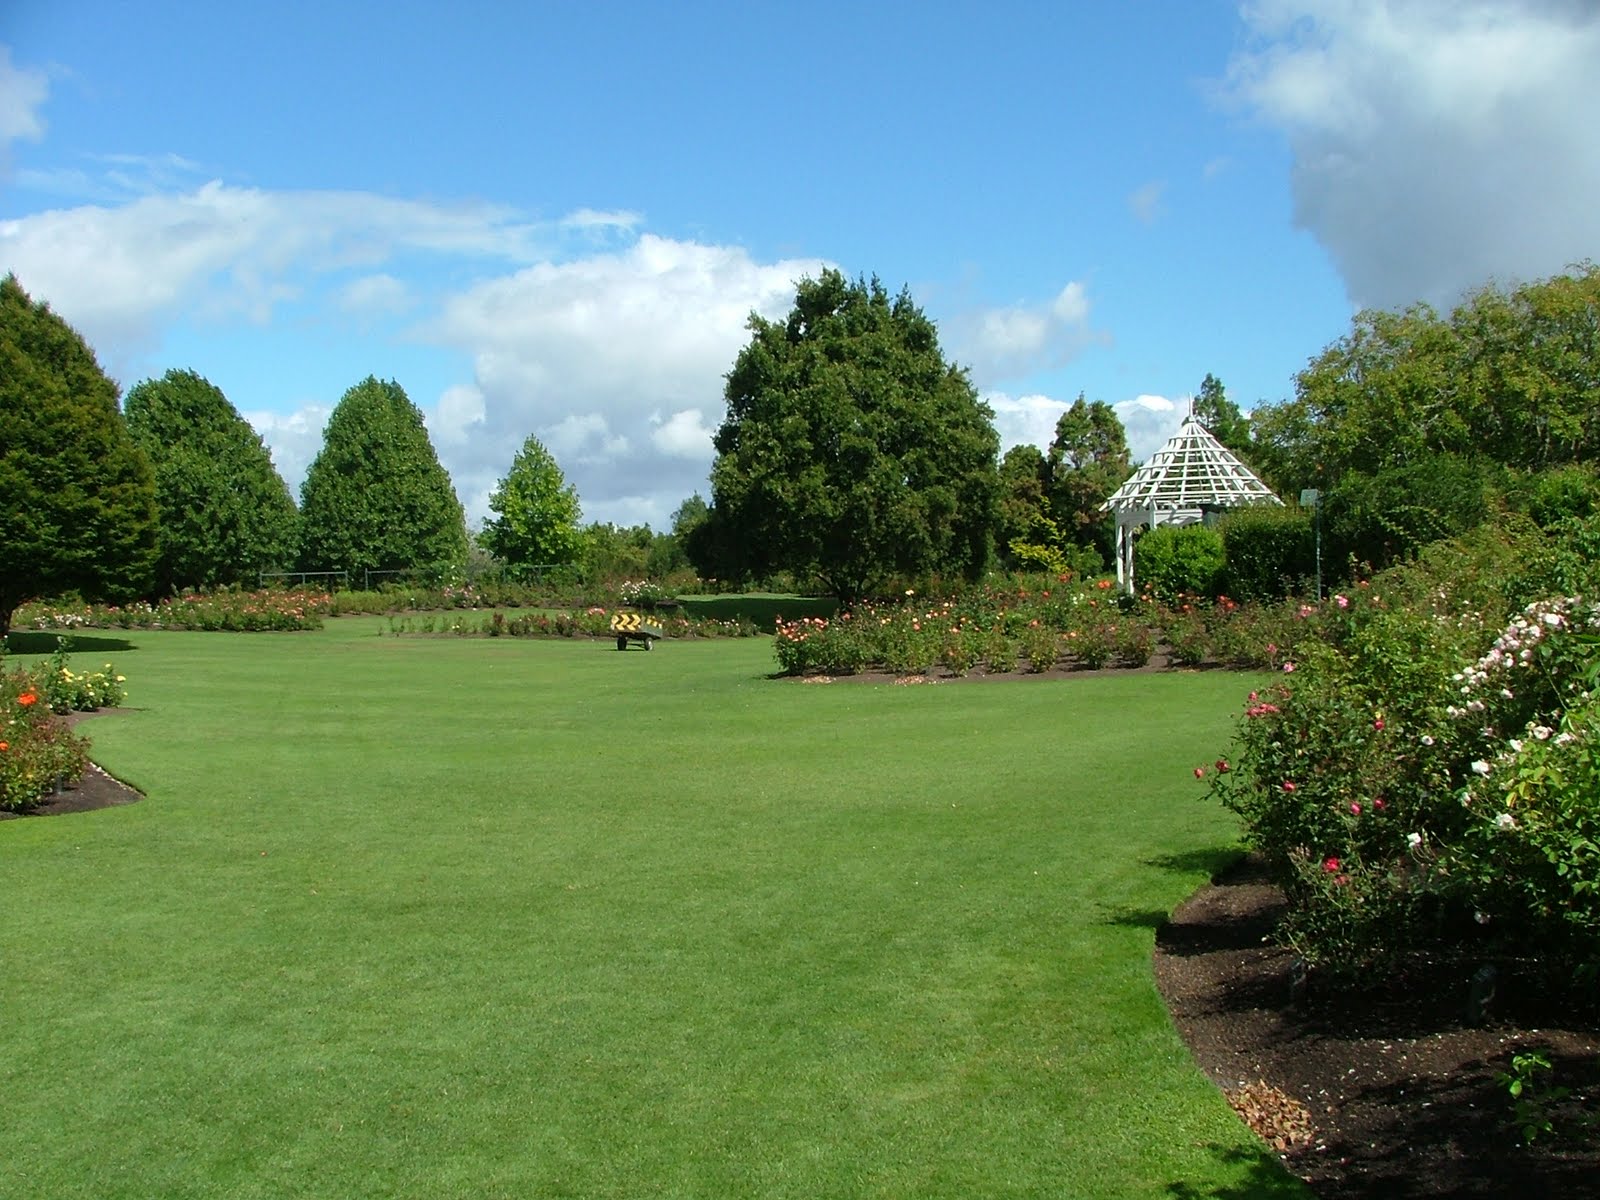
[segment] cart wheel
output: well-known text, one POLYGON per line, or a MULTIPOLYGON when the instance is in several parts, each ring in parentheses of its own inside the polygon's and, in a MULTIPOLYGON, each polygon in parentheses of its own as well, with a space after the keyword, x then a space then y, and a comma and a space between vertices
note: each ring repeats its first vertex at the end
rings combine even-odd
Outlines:
POLYGON ((618 651, 624 651, 627 647, 627 638, 623 636, 619 636, 616 640, 616 646, 618 651))
POLYGON ((652 650, 655 639, 647 636, 644 640, 644 648, 648 651, 652 650))

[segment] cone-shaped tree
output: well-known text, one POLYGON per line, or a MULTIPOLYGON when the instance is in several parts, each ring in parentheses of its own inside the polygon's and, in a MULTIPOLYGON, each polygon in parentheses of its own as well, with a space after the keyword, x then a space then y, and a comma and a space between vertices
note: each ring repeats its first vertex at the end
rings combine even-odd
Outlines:
POLYGON ((11 274, 0 282, 0 634, 9 628, 11 613, 26 599, 70 590, 114 600, 139 593, 149 586, 156 545, 156 510, 150 464, 130 436, 118 405, 118 391, 81 337, 44 303, 34 303, 11 274))
POLYGON ((130 390, 123 407, 131 433, 153 464, 160 521, 155 586, 160 592, 256 581, 260 572, 284 569, 294 562, 298 518, 289 490, 276 471, 263 441, 218 388, 192 371, 171 370, 159 380, 145 381, 130 390))
POLYGON ((571 564, 582 556, 583 539, 578 527, 580 511, 576 489, 567 483, 556 460, 537 438, 530 435, 515 457, 508 475, 499 482, 488 503, 495 516, 488 522, 479 537, 480 545, 505 563, 507 573, 514 578, 532 577, 537 567, 571 564))
POLYGON ((309 469, 301 491, 301 569, 306 570, 347 570, 354 584, 361 570, 455 569, 465 563, 467 544, 463 509, 431 445, 421 413, 397 383, 369 377, 347 391, 331 415, 324 434, 324 445, 309 469))
POLYGON ((876 280, 851 282, 833 270, 799 283, 794 309, 783 322, 750 316, 751 339, 726 378, 727 415, 715 438, 712 515, 691 540, 701 573, 749 577, 780 570, 816 577, 838 597, 856 599, 895 574, 938 572, 977 575, 990 558, 996 513, 998 436, 965 371, 944 361, 935 327, 904 291, 892 299, 876 280))

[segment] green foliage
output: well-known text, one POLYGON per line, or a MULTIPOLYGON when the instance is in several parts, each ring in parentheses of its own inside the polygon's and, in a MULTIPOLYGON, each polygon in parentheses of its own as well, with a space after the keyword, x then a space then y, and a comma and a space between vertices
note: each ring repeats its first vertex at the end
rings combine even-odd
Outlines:
POLYGON ((1316 638, 1300 640, 1273 685, 1251 693, 1228 770, 1219 772, 1215 788, 1226 806, 1242 815, 1249 840, 1273 862, 1291 898, 1286 935, 1309 959, 1351 976, 1442 948, 1533 959, 1543 970, 1592 977, 1600 965, 1600 709, 1594 690, 1600 679, 1600 605, 1574 597, 1540 600, 1506 620, 1505 558, 1516 554, 1516 541, 1483 531, 1437 546, 1416 561, 1307 613, 1316 638))
POLYGON ((1225 513, 1216 529, 1223 541, 1225 563, 1220 584, 1223 593, 1237 600, 1275 600, 1311 590, 1306 581, 1315 578, 1315 542, 1312 511, 1288 506, 1252 505, 1225 513))
POLYGON ((1184 526, 1160 525, 1139 537, 1135 551, 1135 578, 1141 590, 1149 592, 1162 601, 1170 601, 1181 595, 1213 597, 1219 594, 1226 557, 1223 538, 1217 531, 1204 525, 1195 524, 1184 526))
POLYGON ((1584 519, 1600 514, 1600 473, 1593 464, 1572 465, 1527 476, 1519 482, 1516 499, 1520 506, 1535 523, 1547 530, 1554 529, 1568 521, 1584 519))
POLYGON ((158 524, 150 463, 131 438, 118 407, 117 387, 105 376, 83 339, 43 303, 33 303, 12 274, 0 281, 0 531, 0 636, 8 629, 12 612, 27 598, 73 591, 116 599, 137 594, 150 584, 158 524))
POLYGON ((726 378, 727 414, 716 436, 711 514, 691 541, 690 551, 702 576, 750 579, 782 571, 818 578, 832 595, 852 599, 868 594, 890 576, 941 573, 978 575, 989 563, 995 519, 998 441, 985 406, 964 371, 945 363, 934 326, 903 290, 893 301, 877 280, 849 282, 836 270, 799 283, 794 308, 783 322, 750 316, 751 338, 726 378))
POLYGON ((346 392, 329 419, 321 451, 309 469, 302 488, 300 561, 304 570, 343 569, 358 579, 364 570, 392 571, 426 567, 460 568, 468 554, 463 510, 430 442, 421 413, 397 383, 369 377, 346 392))
POLYGON ((1324 563, 1344 564, 1352 561, 1380 568, 1415 555, 1422 547, 1472 530, 1489 518, 1491 490, 1486 475, 1487 464, 1453 455, 1444 455, 1411 465, 1384 468, 1372 474, 1351 473, 1324 498, 1324 563))
POLYGON ((10 670, 0 666, 0 811, 25 811, 40 804, 59 783, 76 780, 87 766, 87 742, 52 719, 48 682, 39 672, 10 670))
POLYGON ((159 527, 155 585, 157 593, 256 582, 260 572, 282 570, 292 565, 296 553, 298 516, 287 487, 275 469, 264 443, 219 389, 194 372, 170 370, 160 380, 147 380, 131 389, 123 406, 130 433, 153 465, 159 527))
POLYGON ((1512 1103, 1513 1121, 1525 1144, 1530 1145, 1541 1137, 1554 1133, 1555 1129, 1550 1110, 1552 1105, 1558 1104, 1570 1095, 1570 1088, 1551 1085, 1546 1078, 1553 1070, 1548 1052, 1542 1049, 1514 1052, 1511 1059, 1511 1070, 1496 1072, 1495 1082, 1504 1089, 1512 1103))
POLYGON ((531 578, 535 569, 576 563, 580 559, 585 545, 578 526, 580 511, 576 488, 568 484, 554 458, 536 437, 530 434, 514 459, 508 475, 500 481, 489 500, 489 509, 495 514, 478 537, 482 545, 503 562, 506 574, 513 579, 531 578))
POLYGON ((1193 415, 1222 445, 1247 462, 1252 451, 1250 418, 1244 415, 1236 404, 1228 398, 1222 382, 1209 372, 1203 380, 1193 406, 1193 415))
POLYGON ((126 697, 123 678, 109 662, 100 671, 74 672, 68 664, 69 638, 57 638, 57 648, 43 668, 41 680, 45 700, 52 712, 61 715, 77 711, 89 711, 121 705, 126 697))
POLYGON ((1093 548, 1100 554, 1101 566, 1111 559, 1114 549, 1114 523, 1099 507, 1133 472, 1123 426, 1113 407, 1102 401, 1087 402, 1082 393, 1059 418, 1047 456, 1048 478, 1046 487, 1050 514, 1070 543, 1093 548))
POLYGON ((1296 378, 1296 399, 1253 413, 1253 460, 1280 494, 1306 487, 1332 489, 1351 472, 1369 475, 1450 455, 1469 455, 1534 473, 1570 463, 1594 462, 1600 450, 1600 268, 1586 263, 1568 273, 1506 291, 1486 286, 1444 318, 1425 305, 1398 312, 1358 313, 1350 333, 1319 355, 1296 378))

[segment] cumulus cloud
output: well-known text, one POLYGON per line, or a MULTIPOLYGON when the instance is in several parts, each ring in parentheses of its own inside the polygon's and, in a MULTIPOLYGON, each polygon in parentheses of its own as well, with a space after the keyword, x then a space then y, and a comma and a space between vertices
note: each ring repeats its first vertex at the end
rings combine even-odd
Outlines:
POLYGON ((1175 434, 1188 410, 1187 401, 1175 401, 1158 395, 1142 394, 1131 399, 1114 402, 1112 406, 1123 424, 1132 461, 1136 464, 1144 462, 1170 438, 1175 434))
POLYGON ((1466 290, 1494 278, 1504 282, 1546 276, 1594 253, 1600 242, 1600 157, 1600 92, 1592 83, 1600 55, 1600 7, 1577 0, 1398 0, 1378 5, 1336 0, 1258 0, 1242 10, 1253 43, 1230 64, 1225 91, 1288 138, 1293 154, 1292 181, 1296 222, 1324 245, 1358 306, 1397 307, 1422 299, 1447 308, 1466 290))
POLYGON ((1070 281, 1049 303, 1031 305, 1023 304, 959 314, 949 322, 951 355, 958 361, 968 365, 978 386, 990 386, 1040 370, 1063 366, 1090 345, 1106 340, 1089 326, 1090 303, 1083 283, 1070 281))
POLYGON ((546 445, 581 496, 586 519, 632 523, 643 518, 657 525, 691 493, 706 490, 712 426, 721 418, 723 376, 748 338, 745 322, 752 311, 779 317, 793 304, 795 281, 828 265, 812 259, 759 264, 740 248, 700 244, 645 234, 625 249, 563 262, 542 262, 447 296, 437 317, 418 326, 411 336, 466 352, 473 359, 473 389, 482 404, 462 441, 440 450, 464 497, 486 491, 508 469, 512 452, 531 433, 546 445))
POLYGON ((331 407, 310 404, 288 414, 266 411, 250 411, 240 414, 264 439, 276 468, 296 498, 308 468, 321 449, 323 432, 331 412, 331 407))
MULTIPOLYGON (((1013 397, 1001 392, 989 392, 982 397, 995 412, 994 422, 1003 450, 1019 444, 1031 444, 1046 450, 1055 435, 1056 422, 1072 402, 1040 394, 1013 397)), ((1142 463, 1174 434, 1187 411, 1187 398, 1175 401, 1156 395, 1142 394, 1130 399, 1113 402, 1111 406, 1123 424, 1131 458, 1135 464, 1142 463)))

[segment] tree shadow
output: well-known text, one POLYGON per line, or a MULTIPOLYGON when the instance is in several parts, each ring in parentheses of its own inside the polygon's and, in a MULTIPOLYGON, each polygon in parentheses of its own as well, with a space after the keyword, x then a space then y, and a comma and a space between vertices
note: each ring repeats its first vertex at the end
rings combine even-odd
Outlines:
POLYGON ((1124 927, 1157 930, 1167 923, 1171 914, 1164 910, 1123 907, 1121 908, 1103 908, 1102 924, 1124 927))
POLYGON ((1214 880, 1238 866, 1246 858, 1246 853, 1235 843, 1225 844, 1158 856, 1144 861, 1144 865, 1175 873, 1188 874, 1202 872, 1214 880))
POLYGON ((1218 1146, 1213 1144, 1205 1147, 1220 1164, 1233 1168, 1244 1167, 1243 1177, 1232 1183, 1211 1186, 1191 1184, 1185 1181, 1173 1181, 1166 1186, 1166 1194, 1179 1200, 1199 1200, 1204 1197, 1220 1200, 1276 1200, 1280 1198, 1305 1200, 1310 1194, 1304 1184, 1288 1172, 1279 1160, 1265 1147, 1218 1146))
POLYGON ((6 636, 4 647, 7 653, 22 654, 51 654, 58 648, 58 640, 65 639, 68 654, 106 653, 135 651, 137 647, 125 638, 100 634, 65 633, 57 631, 12 631, 6 636))

